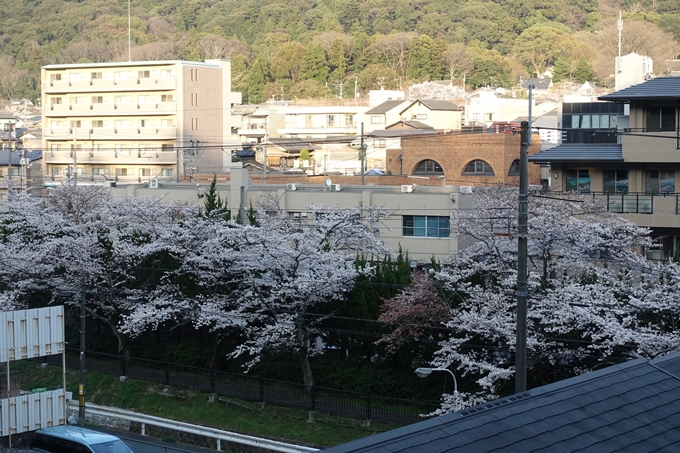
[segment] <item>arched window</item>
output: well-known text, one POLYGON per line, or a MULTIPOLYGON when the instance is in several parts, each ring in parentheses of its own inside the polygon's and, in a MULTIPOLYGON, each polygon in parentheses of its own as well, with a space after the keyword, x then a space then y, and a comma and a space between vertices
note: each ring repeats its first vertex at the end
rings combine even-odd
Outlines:
POLYGON ((495 174, 491 166, 486 162, 482 160, 474 160, 467 165, 463 173, 465 174, 486 175, 493 175, 495 174))
POLYGON ((417 166, 414 173, 439 173, 439 174, 443 173, 442 167, 436 162, 432 160, 422 160, 417 166))
POLYGON ((512 162, 508 172, 508 176, 518 176, 520 173, 520 163, 519 159, 517 159, 512 162))

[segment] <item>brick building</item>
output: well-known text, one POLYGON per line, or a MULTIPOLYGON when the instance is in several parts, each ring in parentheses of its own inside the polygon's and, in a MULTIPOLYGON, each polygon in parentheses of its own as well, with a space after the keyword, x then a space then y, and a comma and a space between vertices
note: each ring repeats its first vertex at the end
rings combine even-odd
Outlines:
MULTIPOLYGON (((387 150, 387 171, 395 175, 406 175, 414 177, 430 178, 434 176, 444 180, 442 184, 472 186, 502 184, 519 184, 519 174, 520 134, 441 134, 441 135, 410 137, 406 136, 402 138, 401 149, 387 150)), ((540 184, 540 166, 533 164, 529 164, 529 184, 540 184)), ((539 152, 539 140, 537 135, 529 149, 529 156, 539 152)))

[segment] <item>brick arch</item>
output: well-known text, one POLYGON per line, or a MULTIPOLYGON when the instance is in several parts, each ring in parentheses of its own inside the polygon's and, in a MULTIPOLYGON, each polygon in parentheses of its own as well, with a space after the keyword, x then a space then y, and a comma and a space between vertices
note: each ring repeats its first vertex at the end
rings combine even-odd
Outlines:
POLYGON ((475 158, 469 160, 463 165, 461 175, 474 176, 495 176, 496 172, 491 164, 490 164, 484 159, 475 158), (475 162, 475 169, 476 171, 468 172, 468 167, 475 162), (487 165, 490 171, 482 171, 485 170, 487 165))

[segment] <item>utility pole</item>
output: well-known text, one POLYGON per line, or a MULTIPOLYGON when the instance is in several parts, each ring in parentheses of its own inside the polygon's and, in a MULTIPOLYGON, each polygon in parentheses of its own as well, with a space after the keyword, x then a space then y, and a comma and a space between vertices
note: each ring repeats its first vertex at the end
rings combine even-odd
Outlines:
POLYGON ((11 163, 12 157, 12 130, 15 129, 15 125, 11 123, 10 128, 9 137, 8 158, 8 171, 7 176, 8 188, 11 180, 11 171, 12 167, 11 163))
POLYGON ((531 143, 531 132, 532 110, 531 106, 532 98, 532 86, 529 86, 529 119, 521 123, 520 170, 520 181, 518 215, 518 271, 516 296, 517 294, 517 322, 516 345, 516 376, 515 393, 525 392, 527 388, 527 346, 527 309, 528 287, 527 283, 528 271, 528 253, 527 249, 528 241, 528 149, 531 143))
POLYGON ((265 131, 263 147, 263 184, 267 184, 267 150, 268 134, 268 130, 267 125, 265 119, 265 131))
POLYGON ((80 356, 79 371, 80 369, 79 378, 79 411, 78 424, 83 427, 85 423, 85 352, 86 330, 86 317, 85 294, 85 282, 83 277, 81 280, 80 307, 80 356))
POLYGON ((365 184, 365 165, 366 147, 364 139, 364 124, 362 121, 360 130, 361 132, 360 153, 361 165, 361 185, 364 186, 365 184))
POLYGON ((76 133, 77 130, 74 124, 73 131, 73 136, 74 134, 73 143, 73 181, 75 186, 77 186, 77 140, 76 133))

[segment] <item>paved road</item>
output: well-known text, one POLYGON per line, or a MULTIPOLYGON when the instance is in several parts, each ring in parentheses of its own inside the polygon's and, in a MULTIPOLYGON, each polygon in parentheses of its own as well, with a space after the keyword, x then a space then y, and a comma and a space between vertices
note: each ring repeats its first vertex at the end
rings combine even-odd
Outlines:
MULTIPOLYGON (((217 451, 180 444, 164 442, 160 440, 147 436, 143 436, 125 431, 120 431, 102 427, 90 427, 93 429, 115 435, 127 441, 130 446, 138 453, 209 453, 217 451)), ((226 446, 222 446, 222 451, 226 450, 226 446)))

